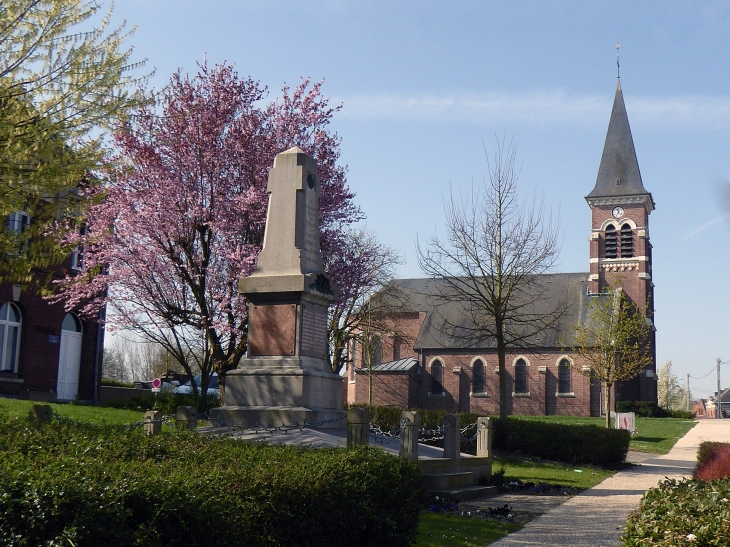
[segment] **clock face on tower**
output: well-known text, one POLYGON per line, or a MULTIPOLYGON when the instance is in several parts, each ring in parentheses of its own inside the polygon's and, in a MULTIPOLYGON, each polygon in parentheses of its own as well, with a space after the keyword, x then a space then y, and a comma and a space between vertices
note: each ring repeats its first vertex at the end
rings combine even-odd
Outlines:
POLYGON ((613 208, 612 213, 613 217, 618 219, 619 218, 623 217, 624 213, 624 211, 622 207, 617 207, 613 208))

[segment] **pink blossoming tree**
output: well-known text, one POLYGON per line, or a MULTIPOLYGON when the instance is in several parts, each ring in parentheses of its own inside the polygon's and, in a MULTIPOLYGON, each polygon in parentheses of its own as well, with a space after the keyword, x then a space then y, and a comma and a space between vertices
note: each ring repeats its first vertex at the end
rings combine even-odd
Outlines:
POLYGON ((335 110, 320 93, 320 84, 310 85, 307 79, 292 91, 285 86, 280 98, 268 104, 261 104, 267 91, 250 78, 240 78, 229 64, 210 68, 203 62, 194 78, 175 73, 156 106, 144 108, 114 134, 116 171, 95 197, 100 199, 89 211, 86 235, 71 235, 68 243, 84 246, 85 274, 65 277, 58 296, 70 308, 77 306, 91 316, 107 305, 112 327, 131 330, 147 340, 162 344, 186 368, 191 352, 208 355, 202 362, 202 393, 206 390, 210 368, 217 373, 223 389, 226 371, 236 367, 246 350, 247 313, 244 299, 237 293, 237 279, 252 273, 262 244, 268 198, 266 191, 267 177, 276 154, 296 145, 318 160, 322 191, 320 202, 321 248, 337 282, 346 269, 337 267, 341 230, 362 216, 345 181, 345 169, 338 164, 340 138, 327 128, 335 110))

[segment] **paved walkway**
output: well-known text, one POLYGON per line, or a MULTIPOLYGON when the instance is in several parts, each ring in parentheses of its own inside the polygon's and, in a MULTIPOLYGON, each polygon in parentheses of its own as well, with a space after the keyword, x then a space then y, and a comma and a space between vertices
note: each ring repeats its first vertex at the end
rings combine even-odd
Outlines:
POLYGON ((645 491, 655 486, 666 477, 671 478, 689 477, 694 469, 697 449, 701 441, 708 440, 730 442, 730 420, 700 420, 696 426, 680 439, 668 454, 645 459, 638 465, 615 474, 594 487, 550 509, 544 514, 527 524, 520 530, 491 545, 497 547, 520 546, 544 546, 579 547, 616 546, 629 513, 637 507, 645 491))

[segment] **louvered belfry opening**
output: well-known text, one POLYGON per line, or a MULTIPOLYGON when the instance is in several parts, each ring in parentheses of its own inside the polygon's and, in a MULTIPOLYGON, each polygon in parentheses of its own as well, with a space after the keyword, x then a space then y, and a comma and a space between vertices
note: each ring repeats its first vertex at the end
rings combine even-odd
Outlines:
POLYGON ((624 224, 621 229, 621 258, 630 258, 634 256, 633 249, 633 232, 631 228, 628 224, 624 224))
POLYGON ((605 258, 613 259, 618 257, 618 242, 616 230, 613 225, 606 226, 605 235, 605 258))

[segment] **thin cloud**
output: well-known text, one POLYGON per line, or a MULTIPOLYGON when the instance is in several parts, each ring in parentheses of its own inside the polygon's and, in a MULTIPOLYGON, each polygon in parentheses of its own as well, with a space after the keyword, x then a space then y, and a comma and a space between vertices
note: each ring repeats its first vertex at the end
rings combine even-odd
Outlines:
MULTIPOLYGON (((334 102, 342 102, 344 106, 340 117, 358 120, 381 120, 438 121, 476 123, 489 122, 522 122, 540 124, 560 123, 590 125, 597 123, 606 123, 613 97, 608 95, 596 96, 571 96, 562 92, 541 92, 526 94, 487 93, 483 94, 394 94, 360 95, 339 98, 334 102)), ((626 97, 631 123, 665 127, 672 126, 730 129, 730 96, 688 96, 663 98, 645 97, 626 97)))
POLYGON ((701 225, 684 237, 681 241, 687 241, 691 239, 697 235, 710 227, 724 223, 726 220, 730 219, 730 212, 725 214, 710 221, 706 223, 701 225))

